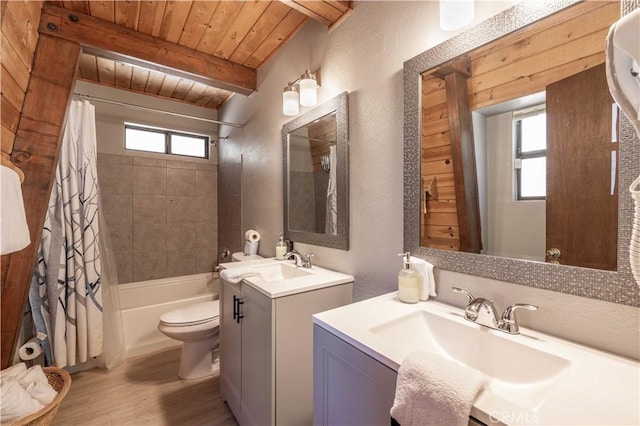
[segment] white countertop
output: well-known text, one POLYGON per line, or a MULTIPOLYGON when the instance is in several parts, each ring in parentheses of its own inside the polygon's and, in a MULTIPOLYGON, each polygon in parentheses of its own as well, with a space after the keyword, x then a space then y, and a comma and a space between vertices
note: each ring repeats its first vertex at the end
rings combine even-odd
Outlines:
MULTIPOLYGON (((511 374, 528 377, 521 382, 490 378, 487 386, 475 400, 471 415, 488 424, 585 425, 640 425, 640 363, 523 328, 520 335, 512 335, 485 328, 465 320, 461 309, 433 301, 405 304, 398 300, 396 292, 377 297, 314 315, 314 323, 339 337, 395 371, 408 354, 416 350, 432 351, 448 356, 446 351, 439 346, 416 337, 415 331, 422 325, 418 322, 410 323, 394 329, 394 333, 385 335, 378 332, 388 325, 411 318, 428 318, 442 322, 438 317, 454 322, 455 329, 464 332, 457 335, 438 337, 442 339, 465 339, 477 332, 490 334, 491 341, 504 341, 507 347, 515 347, 525 356, 514 359, 511 374), (537 370, 536 359, 552 359, 550 363, 557 371, 553 377, 538 381, 532 377, 537 370), (410 329, 404 337, 397 330, 410 329), (528 359, 528 353, 540 356, 528 359)), ((471 360, 483 357, 498 358, 506 354, 482 353, 468 349, 471 360)))
MULTIPOLYGON (((246 277, 243 282, 270 298, 277 298, 347 283, 354 282, 354 277, 350 275, 337 272, 324 268, 316 266, 309 268, 299 268, 308 274, 304 276, 274 281, 264 281, 258 276, 246 277)), ((266 258, 262 259, 236 262, 223 263, 219 265, 223 269, 228 269, 241 268, 250 270, 253 265, 257 267, 281 262, 292 263, 292 261, 279 261, 274 258, 266 258)))

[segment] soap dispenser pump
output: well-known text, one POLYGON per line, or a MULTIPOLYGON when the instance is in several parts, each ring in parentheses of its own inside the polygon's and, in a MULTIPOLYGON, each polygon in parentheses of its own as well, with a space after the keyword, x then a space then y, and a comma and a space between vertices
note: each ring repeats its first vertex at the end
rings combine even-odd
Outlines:
POLYGON ((403 269, 401 269, 398 275, 398 296, 401 301, 407 303, 416 303, 419 301, 420 291, 420 279, 418 273, 411 267, 410 256, 410 252, 398 254, 398 256, 404 256, 404 264, 403 269))
POLYGON ((276 248, 275 246, 276 252, 276 260, 285 260, 285 255, 288 251, 288 247, 283 238, 283 234, 281 233, 280 232, 280 237, 278 242, 276 244, 276 248))

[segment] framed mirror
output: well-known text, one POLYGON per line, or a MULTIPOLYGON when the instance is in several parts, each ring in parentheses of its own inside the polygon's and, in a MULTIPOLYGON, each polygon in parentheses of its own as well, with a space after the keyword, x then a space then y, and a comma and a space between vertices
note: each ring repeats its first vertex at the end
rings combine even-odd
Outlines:
POLYGON ((283 163, 284 237, 293 241, 346 250, 349 249, 348 196, 348 95, 346 91, 336 97, 284 124, 282 131, 283 163))
MULTIPOLYGON (((508 218, 482 217, 481 193, 483 184, 476 168, 484 168, 485 179, 498 168, 488 147, 482 154, 474 148, 473 135, 495 142, 498 137, 485 131, 488 117, 508 115, 506 127, 518 133, 516 121, 539 115, 541 105, 564 113, 574 107, 557 102, 575 101, 561 85, 584 72, 604 68, 604 42, 609 26, 622 15, 638 7, 640 2, 590 2, 556 1, 552 2, 523 2, 406 62, 404 67, 405 107, 404 147, 405 171, 404 248, 446 270, 635 306, 640 303, 638 287, 631 276, 629 254, 633 204, 627 189, 640 170, 640 149, 637 135, 626 117, 613 111, 610 100, 599 102, 573 102, 602 105, 600 115, 605 123, 604 177, 592 178, 590 165, 579 159, 578 152, 594 152, 592 147, 583 147, 584 136, 560 136, 574 152, 566 160, 582 165, 583 184, 571 187, 574 193, 589 193, 594 186, 602 186, 608 197, 604 204, 612 208, 606 214, 609 225, 608 244, 596 258, 612 253, 612 258, 600 265, 594 262, 568 266, 544 262, 547 246, 543 240, 535 253, 510 254, 494 248, 497 236, 509 234, 517 239, 533 223, 526 220, 510 230, 503 228, 508 218), (448 220, 445 213, 455 216, 458 225, 446 225, 442 230, 425 228, 448 220), (441 168, 425 168, 425 159, 432 153, 439 159, 441 168), (488 245, 483 238, 492 219, 498 227, 488 245), (536 46, 538 40, 556 40, 556 46, 536 46), (574 63, 559 63, 575 52, 579 52, 574 63), (578 47, 587 40, 593 41, 591 51, 578 47), (445 141, 458 140, 459 147, 443 147, 445 141), (484 124, 473 123, 470 118, 480 114, 484 124), (454 170, 463 180, 445 177, 449 170, 453 176, 454 170), (427 222, 437 216, 436 223, 427 222), (451 204, 442 203, 448 197, 451 204), (453 114, 460 114, 452 121, 453 114)), ((519 150, 512 135, 508 135, 507 174, 492 183, 485 181, 484 188, 497 188, 496 182, 506 185, 509 202, 518 201, 518 171, 513 167, 519 160, 511 156, 519 150)), ((564 229, 586 217, 592 224, 603 221, 584 206, 583 212, 570 213, 568 208, 561 208, 558 229, 564 229)), ((581 130, 591 119, 580 112, 562 118, 569 128, 581 130)), ((545 194, 535 193, 519 207, 536 205, 545 220, 545 194)), ((540 146, 534 144, 531 150, 535 155, 541 154, 540 146)), ((563 179, 572 173, 560 174, 552 179, 563 179)), ((510 219, 524 215, 518 212, 508 215, 510 219)), ((606 244, 597 242, 595 249, 601 249, 606 244)), ((595 80, 587 76, 588 87, 595 80)), ((533 244, 527 242, 523 245, 531 250, 533 244)), ((569 233, 594 232, 589 229, 569 233)))

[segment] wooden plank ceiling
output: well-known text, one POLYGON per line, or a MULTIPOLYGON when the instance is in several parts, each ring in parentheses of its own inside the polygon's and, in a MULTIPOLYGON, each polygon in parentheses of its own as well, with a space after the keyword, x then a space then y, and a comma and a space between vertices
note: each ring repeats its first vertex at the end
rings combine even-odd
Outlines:
MULTIPOLYGON (((120 0, 100 1, 64 1, 46 1, 46 3, 82 13, 142 33, 204 53, 255 69, 259 68, 294 36, 310 18, 327 25, 331 29, 343 21, 352 10, 352 2, 331 0, 319 1, 286 0, 278 1, 160 1, 120 0)), ((231 96, 232 92, 186 78, 130 63, 126 59, 114 58, 87 50, 81 54, 78 78, 103 85, 216 109, 231 96)))

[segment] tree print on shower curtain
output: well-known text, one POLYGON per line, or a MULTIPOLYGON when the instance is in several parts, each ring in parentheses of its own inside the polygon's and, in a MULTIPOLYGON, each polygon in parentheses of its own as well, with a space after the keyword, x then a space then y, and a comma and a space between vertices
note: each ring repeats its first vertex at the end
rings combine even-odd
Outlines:
POLYGON ((72 366, 99 355, 103 352, 103 327, 101 283, 101 257, 98 222, 98 201, 95 114, 94 107, 87 101, 73 100, 71 104, 64 133, 59 162, 57 168, 29 295, 36 330, 45 354, 47 365, 72 366))

